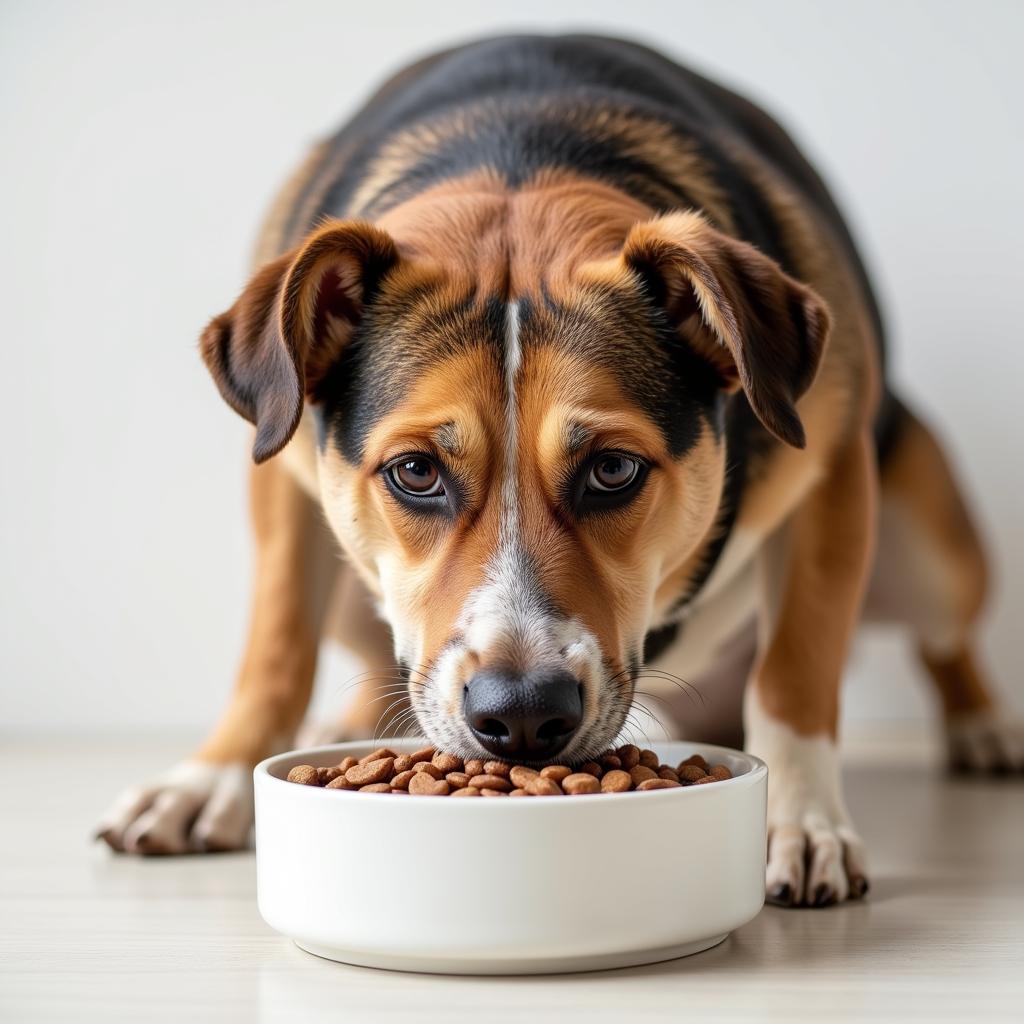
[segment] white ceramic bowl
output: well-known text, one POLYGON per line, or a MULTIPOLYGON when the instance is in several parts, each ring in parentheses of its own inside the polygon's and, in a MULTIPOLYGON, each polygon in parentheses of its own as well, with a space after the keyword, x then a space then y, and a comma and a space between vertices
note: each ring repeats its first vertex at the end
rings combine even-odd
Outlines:
MULTIPOLYGON (((654 744, 664 762, 674 764, 694 752, 730 767, 735 778, 707 786, 592 796, 474 800, 344 792, 287 783, 286 773, 296 764, 330 765, 371 751, 370 743, 350 743, 295 751, 265 760, 255 768, 257 882, 259 909, 266 922, 312 953, 351 964, 432 973, 546 973, 613 968, 666 960, 708 949, 756 915, 764 902, 766 765, 755 757, 726 748, 688 743, 654 744)), ((388 742, 393 750, 413 751, 424 741, 388 742)))

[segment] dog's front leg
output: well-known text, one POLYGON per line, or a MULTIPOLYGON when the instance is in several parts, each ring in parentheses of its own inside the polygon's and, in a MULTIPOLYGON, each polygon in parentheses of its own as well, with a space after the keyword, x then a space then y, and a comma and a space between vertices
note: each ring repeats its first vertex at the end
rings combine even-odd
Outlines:
POLYGON ((863 596, 873 541, 877 482, 873 450, 868 436, 859 436, 837 454, 823 478, 790 519, 764 546, 758 569, 762 587, 759 622, 759 657, 745 700, 747 747, 769 765, 767 894, 769 901, 785 905, 823 906, 865 894, 867 881, 863 844, 852 828, 842 797, 836 741, 840 682, 863 596))
POLYGON ((233 694, 222 718, 203 746, 191 757, 150 782, 124 791, 107 812, 97 833, 114 849, 140 853, 180 853, 195 850, 239 848, 247 843, 253 815, 251 769, 262 758, 288 748, 310 698, 325 607, 339 562, 318 505, 304 492, 279 457, 252 469, 250 495, 256 547, 255 590, 247 645, 233 694))

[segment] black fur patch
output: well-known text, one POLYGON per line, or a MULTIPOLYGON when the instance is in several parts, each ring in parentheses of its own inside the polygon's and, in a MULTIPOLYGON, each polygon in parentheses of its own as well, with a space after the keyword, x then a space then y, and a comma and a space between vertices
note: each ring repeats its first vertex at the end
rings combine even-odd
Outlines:
POLYGON ((643 664, 649 664, 666 651, 677 640, 682 628, 680 623, 671 622, 647 633, 644 640, 643 653, 643 664))

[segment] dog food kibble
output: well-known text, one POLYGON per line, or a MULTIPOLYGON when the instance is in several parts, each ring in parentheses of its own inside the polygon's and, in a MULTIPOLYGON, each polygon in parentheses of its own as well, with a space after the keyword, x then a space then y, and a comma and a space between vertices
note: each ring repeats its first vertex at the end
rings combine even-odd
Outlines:
POLYGON ((572 795, 583 795, 601 792, 601 784, 598 778, 591 774, 582 771, 570 775, 563 780, 562 785, 563 792, 572 795))
POLYGON ((354 785, 359 786, 381 783, 393 777, 394 756, 386 756, 367 761, 363 760, 345 772, 345 777, 348 782, 354 785))
POLYGON ((317 768, 307 765, 295 766, 288 774, 287 779, 290 782, 306 785, 318 786, 322 785, 317 768))
POLYGON ((449 784, 443 779, 436 779, 426 772, 414 773, 408 784, 408 790, 411 794, 422 795, 448 795, 450 791, 449 784))
POLYGON ((513 797, 574 796, 668 789, 710 784, 733 777, 726 764, 711 765, 699 753, 686 758, 675 767, 662 763, 655 752, 627 744, 575 769, 566 765, 549 765, 539 769, 492 760, 467 759, 428 747, 409 754, 398 754, 384 747, 359 759, 348 755, 336 766, 297 765, 287 775, 288 782, 329 789, 401 795, 513 797))
POLYGON ((601 792, 624 792, 632 789, 632 780, 629 773, 620 769, 607 771, 601 779, 601 792))

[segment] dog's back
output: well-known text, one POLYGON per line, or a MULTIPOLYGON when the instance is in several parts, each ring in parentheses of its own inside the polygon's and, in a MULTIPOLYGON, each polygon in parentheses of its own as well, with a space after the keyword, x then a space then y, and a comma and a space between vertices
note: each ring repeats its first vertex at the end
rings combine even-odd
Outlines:
POLYGON ((322 217, 371 219, 427 187, 485 167, 497 171, 512 188, 548 167, 573 170, 610 183, 658 212, 698 207, 713 221, 727 218, 734 233, 794 272, 794 253, 763 186, 749 171, 750 155, 768 164, 816 211, 836 237, 857 275, 880 342, 883 328, 870 284, 844 221, 822 181, 782 128, 754 104, 643 46, 609 37, 575 36, 512 36, 478 41, 424 58, 387 82, 345 126, 317 150, 287 190, 288 211, 280 211, 266 257, 299 242, 322 217))

